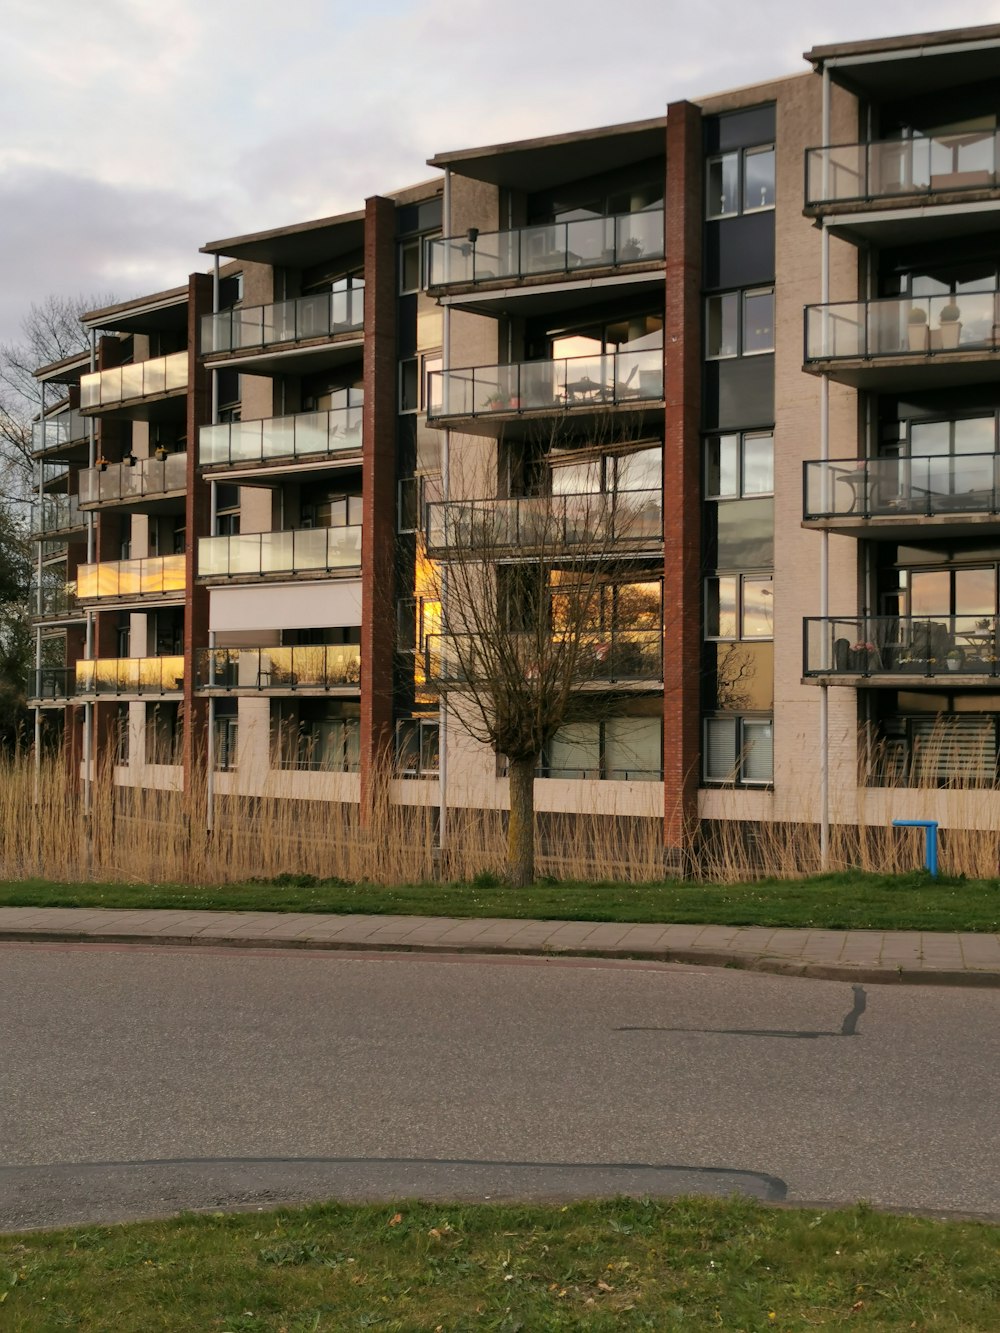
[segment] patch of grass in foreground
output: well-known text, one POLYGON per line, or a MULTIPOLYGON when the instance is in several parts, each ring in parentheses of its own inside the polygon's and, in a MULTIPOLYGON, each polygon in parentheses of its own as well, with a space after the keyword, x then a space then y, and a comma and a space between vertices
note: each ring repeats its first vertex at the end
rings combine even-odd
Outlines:
POLYGON ((386 886, 310 880, 308 876, 285 876, 281 882, 222 885, 63 883, 35 880, 0 882, 0 906, 166 908, 333 913, 368 913, 639 922, 663 922, 859 929, 905 929, 997 932, 1000 928, 1000 881, 942 877, 935 881, 923 872, 895 876, 850 872, 793 880, 768 880, 728 885, 668 881, 660 884, 542 883, 515 891, 483 876, 473 883, 386 886))
POLYGON ((837 1211, 771 1209, 744 1201, 681 1199, 663 1202, 622 1200, 557 1207, 445 1206, 405 1203, 390 1207, 325 1205, 303 1209, 0 1237, 0 1321, 5 1329, 35 1333, 68 1328, 87 1333, 211 1330, 317 1333, 328 1330, 487 1330, 534 1333, 545 1330, 804 1329, 849 1325, 854 1330, 996 1330, 1000 1293, 1000 1227, 882 1215, 862 1207, 837 1211))

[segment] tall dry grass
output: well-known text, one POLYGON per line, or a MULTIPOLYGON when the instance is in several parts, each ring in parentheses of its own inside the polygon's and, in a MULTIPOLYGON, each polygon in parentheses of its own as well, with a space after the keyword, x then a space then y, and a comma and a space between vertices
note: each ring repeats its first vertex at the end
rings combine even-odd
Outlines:
MULTIPOLYGON (((436 810, 392 804, 386 788, 377 793, 372 818, 362 826, 356 806, 267 796, 218 798, 214 831, 206 830, 204 778, 187 793, 114 786, 110 767, 95 777, 89 815, 61 757, 44 758, 37 779, 32 755, 22 752, 0 759, 0 878, 225 884, 292 873, 388 884, 470 879, 484 871, 502 874, 506 855, 505 814, 500 811, 450 811, 447 847, 436 847, 436 810)), ((595 815, 582 811, 537 814, 538 873, 566 880, 648 882, 663 878, 666 869, 660 820, 595 815)), ((688 833, 685 871, 703 881, 732 882, 766 877, 797 878, 821 869, 819 826, 804 818, 782 822, 706 821, 688 833)), ((979 780, 933 790, 937 812, 944 815, 940 849, 942 872, 993 879, 1000 871, 1000 783, 987 787, 979 780)), ((835 822, 831 829, 829 869, 897 873, 923 864, 921 834, 867 821, 862 800, 858 823, 835 822)))

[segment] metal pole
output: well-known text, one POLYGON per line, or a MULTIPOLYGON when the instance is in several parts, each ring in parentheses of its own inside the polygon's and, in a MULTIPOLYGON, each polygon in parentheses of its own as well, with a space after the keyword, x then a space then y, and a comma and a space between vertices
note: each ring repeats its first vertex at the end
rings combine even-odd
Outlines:
MULTIPOLYGON (((824 678, 820 693, 820 848, 821 868, 824 872, 829 868, 830 814, 829 688, 824 678)), ((820 574, 820 612, 822 625, 823 665, 828 667, 829 639, 829 533, 825 528, 821 535, 820 574)), ((822 469, 826 474, 829 455, 829 378, 824 372, 820 384, 820 444, 822 469)), ((824 219, 821 234, 821 302, 824 307, 828 306, 830 289, 829 260, 830 235, 824 219)), ((828 67, 824 64, 822 96, 822 140, 824 147, 829 145, 831 131, 831 85, 828 67)))
MULTIPOLYGON (((207 830, 211 833, 215 827, 216 711, 215 693, 209 693, 207 725, 206 824, 207 830)), ((218 371, 213 368, 211 372, 211 418, 213 427, 219 423, 219 382, 218 371)), ((210 480, 210 536, 214 536, 216 532, 218 505, 216 479, 210 480)), ((213 315, 219 314, 220 292, 220 259, 216 254, 213 272, 213 315)), ((214 651, 216 644, 215 632, 209 629, 208 638, 210 673, 210 684, 214 682, 214 651)))
MULTIPOLYGON (((42 630, 40 620, 43 609, 42 585, 44 540, 38 539, 36 551, 36 586, 35 609, 37 617, 35 631, 35 695, 40 698, 41 686, 42 630)), ((40 745, 41 731, 40 710, 36 705, 34 711, 34 804, 38 806, 40 799, 41 758, 40 745)), ((40 419, 43 451, 45 446, 45 382, 40 381, 40 419)), ((39 513, 41 516, 44 500, 44 462, 38 461, 38 497, 39 513)))
MULTIPOLYGON (((439 813, 438 845, 441 852, 447 846, 448 794, 448 712, 446 695, 442 693, 439 699, 439 813)), ((451 345, 450 307, 445 303, 442 314, 442 390, 450 371, 451 345)), ((446 428, 442 434, 442 499, 447 505, 450 483, 450 431, 446 428)), ((452 235, 451 208, 451 172, 446 168, 443 187, 443 231, 446 238, 452 235)), ((442 569, 440 582, 441 600, 440 630, 447 634, 446 602, 447 598, 447 566, 442 569)))
MULTIPOLYGON (((84 718, 84 811, 86 819, 88 847, 88 873, 90 865, 90 816, 92 808, 92 773, 93 709, 92 702, 85 703, 84 718)), ((87 564, 94 563, 96 551, 95 517, 92 511, 87 512, 87 564)), ((94 627, 94 612, 88 608, 86 615, 85 660, 93 661, 94 627)), ((88 422, 88 466, 92 471, 96 463, 96 422, 91 416, 88 422)), ((92 373, 97 370, 96 329, 92 329, 90 339, 90 369, 92 373)))

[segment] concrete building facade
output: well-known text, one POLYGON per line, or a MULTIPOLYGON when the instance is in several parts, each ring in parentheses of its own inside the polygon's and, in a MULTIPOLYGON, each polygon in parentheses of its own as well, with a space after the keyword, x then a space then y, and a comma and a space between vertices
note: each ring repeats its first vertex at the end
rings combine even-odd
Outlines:
POLYGON ((434 688, 435 663, 446 648, 438 578, 479 513, 513 535, 500 564, 516 570, 532 512, 559 510, 570 546, 596 501, 633 524, 594 612, 593 688, 614 701, 551 739, 536 778, 537 809, 656 821, 668 851, 713 823, 883 824, 899 813, 980 827, 993 808, 1000 730, 1000 27, 815 48, 802 75, 684 103, 644 122, 434 156, 435 179, 331 218, 206 244, 215 267, 173 290, 86 315, 92 352, 39 370, 35 709, 86 778, 107 761, 119 786, 182 788, 205 771, 210 803, 236 794, 363 805, 381 773, 395 802, 450 811, 504 808, 507 782, 496 754, 471 739, 434 688))

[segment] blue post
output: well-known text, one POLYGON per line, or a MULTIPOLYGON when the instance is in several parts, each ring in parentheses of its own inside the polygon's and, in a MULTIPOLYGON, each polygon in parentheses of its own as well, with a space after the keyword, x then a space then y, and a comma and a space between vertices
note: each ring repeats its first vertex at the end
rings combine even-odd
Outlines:
POLYGON ((932 877, 938 877, 938 821, 932 820, 892 820, 893 827, 910 827, 923 828, 925 832, 925 867, 932 877))

